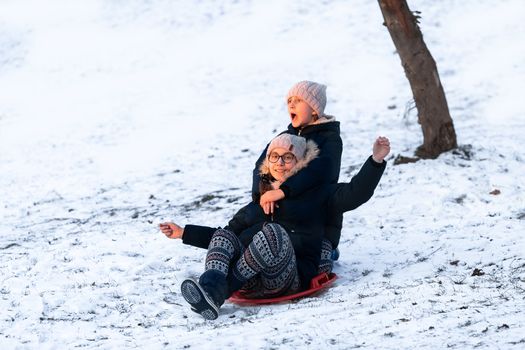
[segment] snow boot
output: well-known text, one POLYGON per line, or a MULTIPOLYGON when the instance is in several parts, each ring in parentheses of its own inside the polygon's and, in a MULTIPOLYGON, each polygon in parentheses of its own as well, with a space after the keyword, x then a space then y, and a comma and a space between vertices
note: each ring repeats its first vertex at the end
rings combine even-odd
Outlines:
POLYGON ((228 286, 226 280, 226 276, 217 270, 209 270, 202 274, 198 282, 192 279, 188 279, 182 282, 181 287, 181 291, 184 298, 191 306, 191 310, 199 314, 208 320, 218 319, 219 309, 229 295, 228 290, 228 286))

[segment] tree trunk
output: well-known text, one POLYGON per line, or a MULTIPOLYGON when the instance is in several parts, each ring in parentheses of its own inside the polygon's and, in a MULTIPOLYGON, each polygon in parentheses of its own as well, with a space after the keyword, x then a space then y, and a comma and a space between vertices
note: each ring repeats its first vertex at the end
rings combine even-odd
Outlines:
POLYGON ((456 135, 444 92, 440 80, 435 62, 426 46, 415 15, 409 9, 406 0, 378 0, 387 27, 401 60, 402 65, 410 84, 418 113, 418 121, 422 128, 424 141, 416 151, 416 155, 422 158, 435 158, 441 153, 457 147, 456 135))

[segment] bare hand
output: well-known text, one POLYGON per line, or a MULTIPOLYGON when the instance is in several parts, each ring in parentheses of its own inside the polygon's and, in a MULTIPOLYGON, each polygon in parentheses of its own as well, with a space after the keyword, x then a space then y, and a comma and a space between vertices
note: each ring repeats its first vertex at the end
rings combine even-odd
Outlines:
POLYGON ((174 239, 181 239, 183 235, 184 229, 178 225, 174 223, 168 222, 164 223, 159 224, 159 227, 163 234, 165 234, 167 238, 174 239))
POLYGON ((376 140, 373 145, 373 152, 372 159, 378 163, 382 163, 384 159, 390 152, 390 142, 388 138, 379 136, 376 140))
POLYGON ((283 191, 279 189, 275 190, 271 190, 266 192, 261 196, 260 200, 260 204, 263 210, 266 215, 271 214, 273 214, 275 209, 275 208, 279 206, 275 203, 278 201, 284 198, 285 196, 283 191))

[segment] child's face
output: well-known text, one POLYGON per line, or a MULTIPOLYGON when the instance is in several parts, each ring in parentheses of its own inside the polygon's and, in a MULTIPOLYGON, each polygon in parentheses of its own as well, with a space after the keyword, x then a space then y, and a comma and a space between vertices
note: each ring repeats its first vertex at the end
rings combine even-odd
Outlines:
POLYGON ((304 100, 297 96, 293 96, 288 99, 287 106, 288 104, 288 110, 291 120, 292 126, 295 128, 303 127, 310 124, 314 121, 313 115, 314 111, 304 100))
POLYGON ((276 148, 271 152, 276 154, 281 157, 275 162, 268 162, 271 176, 278 181, 283 181, 285 176, 297 163, 297 159, 294 157, 289 163, 285 163, 283 155, 291 152, 283 148, 276 148))

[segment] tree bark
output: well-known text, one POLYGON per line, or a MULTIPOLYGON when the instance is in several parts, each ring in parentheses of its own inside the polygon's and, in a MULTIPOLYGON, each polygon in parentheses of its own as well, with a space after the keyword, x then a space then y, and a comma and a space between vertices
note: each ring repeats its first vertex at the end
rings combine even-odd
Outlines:
POLYGON ((378 0, 387 27, 401 60, 402 65, 410 84, 418 113, 418 121, 422 128, 424 139, 423 144, 416 149, 416 156, 423 158, 435 158, 443 152, 448 151, 457 147, 457 141, 452 119, 450 115, 445 95, 439 76, 435 62, 424 42, 422 34, 417 23, 417 18, 410 10, 405 0, 378 0))

